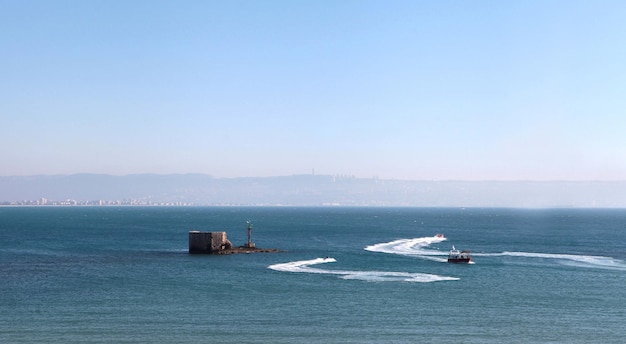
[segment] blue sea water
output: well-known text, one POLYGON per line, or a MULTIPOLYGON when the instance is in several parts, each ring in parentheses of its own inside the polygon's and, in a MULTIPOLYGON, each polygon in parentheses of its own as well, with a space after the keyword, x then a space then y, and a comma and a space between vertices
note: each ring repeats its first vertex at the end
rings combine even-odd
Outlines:
POLYGON ((433 343, 623 343, 626 336, 626 209, 518 209, 402 208, 139 207, 0 207, 0 343, 433 343), (188 230, 227 231, 231 242, 242 245, 246 240, 246 220, 253 221, 252 239, 258 247, 279 248, 284 252, 213 256, 187 254, 188 230), (444 261, 451 246, 472 250, 474 264, 449 264, 444 261), (445 234, 445 240, 435 237, 437 233, 445 234))

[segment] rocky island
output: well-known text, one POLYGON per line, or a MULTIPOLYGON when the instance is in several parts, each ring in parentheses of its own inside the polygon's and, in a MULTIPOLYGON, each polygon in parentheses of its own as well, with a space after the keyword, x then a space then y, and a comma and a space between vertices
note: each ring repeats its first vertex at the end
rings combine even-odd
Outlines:
POLYGON ((227 238, 226 232, 204 232, 195 230, 189 232, 189 253, 194 254, 216 254, 220 255, 227 254, 248 253, 279 252, 279 249, 271 249, 257 248, 254 243, 251 242, 251 233, 252 225, 248 220, 248 241, 244 245, 235 247, 227 238))

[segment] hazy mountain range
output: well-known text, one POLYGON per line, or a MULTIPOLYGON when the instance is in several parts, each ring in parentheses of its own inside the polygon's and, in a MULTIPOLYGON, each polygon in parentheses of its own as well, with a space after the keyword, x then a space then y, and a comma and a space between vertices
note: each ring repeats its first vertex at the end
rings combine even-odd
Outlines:
POLYGON ((337 205, 350 206, 489 207, 626 207, 626 181, 605 182, 591 181, 556 181, 552 182, 532 181, 416 181, 371 179, 324 175, 298 175, 278 177, 242 178, 219 178, 198 174, 182 174, 166 175, 146 174, 119 176, 92 174, 12 176, 0 177, 0 202, 46 199, 59 201, 66 200, 94 201, 137 200, 145 203, 174 202, 190 203, 194 205, 276 205, 309 206, 337 205))

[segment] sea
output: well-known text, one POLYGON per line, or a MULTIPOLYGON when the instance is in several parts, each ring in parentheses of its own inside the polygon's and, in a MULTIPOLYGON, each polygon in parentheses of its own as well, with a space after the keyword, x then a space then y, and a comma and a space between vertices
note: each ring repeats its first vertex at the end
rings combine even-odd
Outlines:
POLYGON ((624 343, 626 336, 626 209, 397 208, 373 207, 34 207, 7 207, 0 207, 0 343, 624 343), (227 231, 229 240, 238 246, 247 242, 247 220, 253 224, 252 240, 259 248, 276 248, 282 252, 223 255, 192 255, 188 253, 188 231, 227 231), (445 258, 452 247, 472 251, 472 264, 449 264, 445 258))

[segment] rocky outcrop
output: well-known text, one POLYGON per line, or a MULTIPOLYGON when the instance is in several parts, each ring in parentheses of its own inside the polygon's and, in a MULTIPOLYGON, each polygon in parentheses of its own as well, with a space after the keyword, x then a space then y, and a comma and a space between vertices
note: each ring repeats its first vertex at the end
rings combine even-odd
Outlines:
POLYGON ((196 254, 235 254, 240 253, 275 252, 280 252, 276 249, 265 249, 247 245, 236 247, 228 240, 226 232, 212 232, 190 231, 189 234, 189 253, 196 254))

